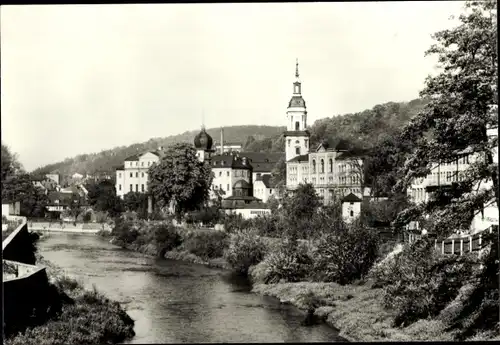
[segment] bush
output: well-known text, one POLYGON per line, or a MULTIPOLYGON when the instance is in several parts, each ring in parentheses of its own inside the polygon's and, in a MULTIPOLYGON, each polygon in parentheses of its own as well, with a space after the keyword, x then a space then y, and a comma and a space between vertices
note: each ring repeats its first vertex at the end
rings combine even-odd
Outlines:
POLYGON ((405 247, 401 253, 397 254, 389 267, 383 274, 379 274, 379 279, 386 284, 384 299, 385 306, 396 311, 394 326, 406 326, 418 320, 436 316, 450 302, 457 297, 460 289, 463 285, 470 281, 473 271, 472 271, 475 261, 472 254, 461 256, 443 256, 434 250, 434 243, 425 238, 405 247))
POLYGON ((306 245, 302 243, 297 243, 296 241, 286 240, 274 251, 270 252, 265 256, 264 260, 257 265, 251 272, 250 277, 254 283, 274 284, 281 282, 297 282, 302 281, 308 277, 313 263, 310 254, 306 245))
POLYGON ((112 231, 112 234, 117 242, 117 244, 130 244, 134 242, 139 237, 139 233, 135 226, 133 221, 129 219, 123 219, 119 218, 115 223, 115 225, 112 231))
POLYGON ((369 271, 377 257, 378 239, 377 234, 370 230, 362 226, 356 224, 351 226, 347 231, 335 233, 328 233, 322 236, 316 249, 314 255, 314 266, 315 278, 321 281, 328 282, 336 282, 342 285, 350 283, 357 279, 363 278, 369 271))
MULTIPOLYGON (((157 249, 158 255, 163 257, 166 251, 169 251, 181 245, 182 243, 182 238, 175 227, 169 223, 161 223, 153 225, 153 236, 155 245, 157 249)), ((148 243, 148 240, 143 241, 148 243)))
POLYGON ((223 222, 225 231, 229 233, 233 233, 241 230, 250 229, 251 225, 251 220, 247 220, 243 218, 240 214, 230 214, 228 215, 226 214, 223 219, 223 222))
POLYGON ((210 259, 223 257, 224 251, 228 246, 228 234, 222 231, 202 230, 189 231, 184 239, 183 247, 188 251, 204 259, 210 259))
POLYGON ((263 259, 266 252, 266 246, 255 230, 248 230, 244 231, 237 231, 230 235, 229 245, 224 253, 224 257, 230 266, 231 265, 236 272, 246 275, 250 266, 255 265, 263 259))

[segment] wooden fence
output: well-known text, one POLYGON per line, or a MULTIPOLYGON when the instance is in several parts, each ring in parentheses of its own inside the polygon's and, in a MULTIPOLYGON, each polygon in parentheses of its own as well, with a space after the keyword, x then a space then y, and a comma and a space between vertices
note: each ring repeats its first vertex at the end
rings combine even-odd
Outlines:
MULTIPOLYGON (((487 229, 472 235, 460 237, 441 239, 434 239, 434 248, 442 254, 449 254, 462 255, 469 252, 479 251, 486 246, 493 240, 498 241, 498 225, 492 225, 487 229)), ((405 234, 405 242, 412 243, 416 241, 422 237, 423 235, 410 231, 405 234)), ((427 235, 432 238, 432 234, 427 235)))

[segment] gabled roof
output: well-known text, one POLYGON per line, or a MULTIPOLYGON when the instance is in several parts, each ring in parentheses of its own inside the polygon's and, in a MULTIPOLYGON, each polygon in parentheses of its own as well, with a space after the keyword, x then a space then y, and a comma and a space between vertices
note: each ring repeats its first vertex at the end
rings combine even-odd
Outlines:
POLYGON ((352 193, 350 193, 350 194, 343 198, 342 201, 343 202, 361 202, 362 200, 358 197, 352 193))
POLYGON ((309 159, 309 154, 303 154, 305 155, 300 155, 296 157, 295 157, 288 161, 289 162, 301 162, 308 161, 309 159))
POLYGON ((252 152, 240 152, 239 155, 247 157, 254 166, 254 163, 277 163, 281 158, 285 159, 285 154, 281 153, 272 153, 252 152))
POLYGON ((147 153, 151 153, 159 157, 160 157, 160 153, 158 151, 154 150, 152 151, 143 151, 145 152, 135 154, 124 159, 124 161, 138 161, 141 156, 147 153))
POLYGON ((263 175, 257 176, 256 181, 262 181, 264 184, 266 188, 273 188, 275 187, 275 183, 272 182, 272 176, 269 174, 265 174, 263 175))

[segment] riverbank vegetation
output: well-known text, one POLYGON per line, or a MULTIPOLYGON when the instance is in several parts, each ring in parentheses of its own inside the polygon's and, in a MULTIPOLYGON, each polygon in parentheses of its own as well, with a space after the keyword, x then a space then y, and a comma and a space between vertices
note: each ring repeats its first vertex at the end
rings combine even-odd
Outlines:
POLYGON ((66 276, 58 267, 44 259, 40 254, 36 253, 37 265, 45 266, 50 282, 48 289, 49 293, 46 300, 37 308, 25 323, 4 329, 4 344, 8 345, 71 344, 112 344, 119 343, 135 334, 133 330, 134 322, 128 315, 118 302, 111 301, 95 289, 87 291, 80 282, 66 276))

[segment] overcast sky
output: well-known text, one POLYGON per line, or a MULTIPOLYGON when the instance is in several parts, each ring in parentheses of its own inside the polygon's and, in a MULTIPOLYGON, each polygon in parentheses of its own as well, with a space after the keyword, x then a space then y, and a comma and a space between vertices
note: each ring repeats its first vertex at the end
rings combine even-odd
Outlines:
POLYGON ((423 54, 432 42, 430 34, 453 25, 449 17, 460 12, 463 3, 457 1, 433 2, 202 4, 19 6, 1 6, 1 140, 12 148, 28 170, 83 153, 90 153, 200 128, 203 112, 206 127, 253 124, 286 125, 285 111, 292 92, 296 57, 299 61, 303 94, 308 107, 308 124, 325 117, 364 110, 388 101, 408 101, 417 97, 426 76, 433 71, 436 60, 423 54))

